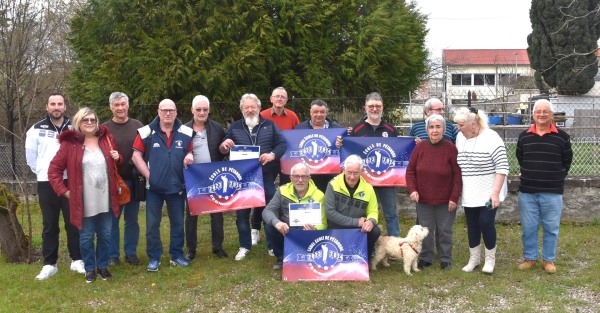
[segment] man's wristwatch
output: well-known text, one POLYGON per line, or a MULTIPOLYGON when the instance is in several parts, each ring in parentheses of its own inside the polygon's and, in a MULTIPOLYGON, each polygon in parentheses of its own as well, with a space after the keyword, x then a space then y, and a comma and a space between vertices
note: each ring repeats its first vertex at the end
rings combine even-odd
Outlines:
POLYGON ((373 224, 374 227, 377 223, 375 219, 373 218, 369 218, 368 221, 371 221, 373 224))

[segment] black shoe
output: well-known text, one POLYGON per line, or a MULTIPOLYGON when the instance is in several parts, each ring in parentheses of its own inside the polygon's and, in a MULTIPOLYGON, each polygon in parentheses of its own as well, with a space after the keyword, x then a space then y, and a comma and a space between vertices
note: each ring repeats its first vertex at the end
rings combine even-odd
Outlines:
POLYGON ((131 255, 127 255, 124 260, 128 263, 132 265, 139 265, 140 263, 140 261, 136 254, 129 254, 131 255))
POLYGON ((451 268, 451 262, 441 262, 440 264, 440 268, 443 270, 450 270, 451 268))
POLYGON ((185 256, 184 258, 188 261, 188 262, 193 260, 195 259, 196 251, 194 250, 188 250, 188 251, 185 256))
POLYGON ((87 284, 95 281, 97 276, 95 271, 86 271, 85 275, 87 284))
POLYGON ((213 250, 213 254, 214 254, 219 258, 228 258, 228 256, 226 252, 222 249, 215 249, 213 250))
POLYGON ((112 276, 108 270, 106 269, 98 269, 98 274, 103 280, 107 280, 112 278, 112 276))
POLYGON ((108 262, 108 266, 116 266, 120 265, 120 261, 118 257, 111 257, 108 262))
POLYGON ((424 261, 425 260, 419 260, 418 265, 419 266, 417 266, 419 270, 423 270, 425 267, 429 267, 432 266, 432 263, 424 261))
POLYGON ((276 260, 278 261, 274 264, 273 269, 276 270, 282 270, 283 266, 283 261, 281 260, 276 260))

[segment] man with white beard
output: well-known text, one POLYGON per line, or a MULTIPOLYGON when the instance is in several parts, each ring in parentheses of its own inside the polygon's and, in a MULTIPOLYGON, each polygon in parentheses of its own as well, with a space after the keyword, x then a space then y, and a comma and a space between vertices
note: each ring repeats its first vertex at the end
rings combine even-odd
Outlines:
MULTIPOLYGON (((259 158, 262 168, 265 196, 266 203, 275 195, 275 187, 274 183, 277 172, 279 159, 282 157, 286 150, 286 145, 279 128, 275 124, 275 123, 260 116, 260 111, 261 103, 257 96, 253 94, 245 94, 241 97, 240 106, 243 118, 233 123, 229 128, 226 133, 222 143, 219 147, 221 153, 227 155, 234 145, 246 145, 259 146, 261 154, 259 158)), ((237 216, 236 223, 239 235, 239 239, 240 249, 234 260, 239 261, 245 258, 252 246, 250 223, 251 208, 236 211, 237 216)), ((254 208, 259 211, 261 215, 264 207, 254 208)), ((265 227, 266 235, 269 236, 267 227, 265 227)), ((268 254, 275 255, 270 250, 268 254)))

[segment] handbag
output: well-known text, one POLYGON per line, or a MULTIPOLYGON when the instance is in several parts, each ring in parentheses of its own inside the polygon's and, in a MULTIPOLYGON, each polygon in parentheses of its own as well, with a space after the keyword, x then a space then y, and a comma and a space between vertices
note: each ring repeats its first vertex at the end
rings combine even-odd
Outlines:
MULTIPOLYGON (((118 201, 119 205, 123 205, 129 203, 131 199, 131 192, 125 181, 122 178, 118 172, 116 162, 113 158, 113 165, 114 165, 117 184, 118 190, 118 201)), ((113 150, 112 145, 110 141, 111 140, 107 138, 110 151, 111 150, 113 150)))
MULTIPOLYGON (((134 200, 137 201, 146 201, 146 178, 139 172, 134 165, 132 175, 133 173, 133 185, 132 185, 134 200)), ((144 158, 143 156, 144 163, 148 164, 147 163, 149 158, 150 148, 152 138, 151 136, 146 140, 144 158)))

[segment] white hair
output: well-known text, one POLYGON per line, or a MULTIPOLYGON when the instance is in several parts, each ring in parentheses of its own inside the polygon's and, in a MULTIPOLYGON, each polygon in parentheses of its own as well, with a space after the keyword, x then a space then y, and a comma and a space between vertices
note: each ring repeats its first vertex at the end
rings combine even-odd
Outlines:
POLYGON ((309 166, 305 163, 304 162, 300 162, 291 167, 290 174, 292 176, 296 169, 297 170, 304 168, 306 171, 307 175, 311 176, 310 175, 310 170, 309 166))
POLYGON ((543 99, 538 99, 534 104, 532 111, 535 111, 537 105, 540 104, 546 104, 548 105, 551 112, 554 112, 553 106, 551 102, 549 100, 543 99))
POLYGON ((196 95, 198 96, 195 96, 192 102, 192 109, 194 108, 197 103, 202 102, 206 102, 210 109, 210 103, 209 99, 205 96, 201 95, 196 95))
POLYGON ((465 107, 458 109, 455 113, 454 121, 458 123, 471 122, 477 122, 480 127, 485 128, 489 128, 488 123, 488 116, 484 111, 476 109, 472 107, 468 108, 465 107))
POLYGON ((359 164, 360 166, 360 170, 362 173, 363 165, 363 161, 359 155, 354 154, 349 156, 348 156, 344 162, 343 167, 346 168, 350 165, 355 164, 359 164))
POLYGON ((444 117, 440 115, 435 114, 431 114, 425 121, 425 128, 427 132, 428 128, 428 127, 431 122, 433 122, 437 121, 441 122, 443 129, 443 133, 445 133, 446 129, 446 123, 444 117))

